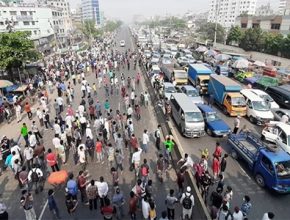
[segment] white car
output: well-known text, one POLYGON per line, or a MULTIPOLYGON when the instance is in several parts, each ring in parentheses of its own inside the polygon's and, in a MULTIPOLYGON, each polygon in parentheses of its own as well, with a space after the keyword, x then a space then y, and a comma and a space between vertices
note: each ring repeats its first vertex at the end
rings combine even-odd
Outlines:
POLYGON ((281 122, 277 122, 271 121, 263 130, 262 132, 261 139, 264 140, 274 143, 276 143, 277 146, 281 148, 285 151, 290 154, 290 125, 281 122))
POLYGON ((278 104, 274 101, 272 97, 265 92, 261 90, 257 89, 250 89, 250 90, 261 98, 267 103, 269 103, 270 108, 272 109, 276 109, 280 108, 278 104))
POLYGON ((122 40, 120 42, 120 47, 125 47, 125 42, 126 41, 122 40))
POLYGON ((144 51, 144 55, 147 59, 151 58, 152 54, 151 55, 151 51, 147 50, 144 51))

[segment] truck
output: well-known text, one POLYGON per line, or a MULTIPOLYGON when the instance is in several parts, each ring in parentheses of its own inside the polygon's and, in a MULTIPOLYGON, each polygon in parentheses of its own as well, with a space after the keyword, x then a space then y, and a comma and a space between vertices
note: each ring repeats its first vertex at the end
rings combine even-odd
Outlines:
POLYGON ((214 102, 223 110, 224 114, 232 116, 245 116, 246 114, 246 104, 245 99, 242 94, 240 94, 241 89, 242 89, 241 85, 231 79, 227 77, 222 75, 212 74, 210 77, 208 88, 208 91, 210 102, 214 102))
POLYGON ((238 134, 230 134, 228 138, 228 142, 232 149, 231 154, 234 159, 241 159, 246 162, 252 175, 253 175, 255 180, 260 187, 266 187, 275 191, 278 193, 290 193, 290 155, 285 152, 279 148, 272 146, 265 145, 260 139, 259 137, 252 132, 248 131, 246 132, 242 132, 238 134))
POLYGON ((200 94, 207 94, 208 87, 208 83, 210 78, 211 73, 212 75, 212 70, 211 70, 204 65, 202 64, 190 64, 188 68, 188 78, 191 83, 196 87, 199 86, 200 88, 200 94))
POLYGON ((163 64, 161 67, 161 71, 163 72, 165 76, 170 82, 174 82, 175 80, 176 85, 183 85, 188 83, 188 76, 186 71, 181 67, 175 64, 163 64))

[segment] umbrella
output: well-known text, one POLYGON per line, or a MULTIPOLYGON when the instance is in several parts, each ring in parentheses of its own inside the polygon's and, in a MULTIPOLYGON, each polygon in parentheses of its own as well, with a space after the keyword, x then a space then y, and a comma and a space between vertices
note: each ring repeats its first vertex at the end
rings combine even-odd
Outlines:
POLYGON ((232 66, 232 67, 240 69, 243 68, 248 68, 249 64, 249 61, 247 60, 241 59, 236 61, 235 61, 233 65, 232 66))
POLYGON ((0 80, 0 89, 8 87, 13 85, 13 83, 7 80, 0 80))
POLYGON ((49 176, 47 180, 51 185, 58 185, 66 182, 67 178, 68 178, 68 174, 67 171, 63 170, 59 170, 61 171, 53 172, 49 175, 49 176))
POLYGON ((230 55, 224 54, 219 54, 215 56, 215 59, 219 61, 225 61, 230 59, 232 57, 230 55))
POLYGON ((211 49, 211 50, 206 51, 205 54, 208 56, 216 56, 217 54, 217 52, 216 51, 211 49))
POLYGON ((260 61, 256 61, 252 64, 257 66, 260 67, 265 67, 266 66, 264 62, 260 61))
POLYGON ((208 49, 204 46, 200 46, 195 50, 198 52, 206 52, 208 49))

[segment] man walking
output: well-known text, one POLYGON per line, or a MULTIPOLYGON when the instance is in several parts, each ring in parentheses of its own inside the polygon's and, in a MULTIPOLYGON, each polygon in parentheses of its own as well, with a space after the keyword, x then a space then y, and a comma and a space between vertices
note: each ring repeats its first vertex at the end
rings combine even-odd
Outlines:
POLYGON ((235 118, 234 122, 234 126, 233 133, 236 134, 237 134, 238 131, 240 126, 240 116, 239 115, 235 118))
POLYGON ((161 134, 161 125, 158 125, 157 130, 156 130, 154 135, 156 140, 155 139, 155 143, 157 150, 160 150, 161 134))
POLYGON ((186 192, 182 194, 182 196, 180 200, 180 204, 181 203, 183 208, 182 211, 182 219, 187 219, 185 218, 191 219, 192 215, 192 209, 194 205, 194 198, 192 194, 191 193, 191 188, 189 185, 186 189, 186 192))
POLYGON ((142 147, 145 153, 147 153, 148 149, 149 137, 147 129, 145 129, 143 134, 142 141, 142 147))
POLYGON ((60 219, 59 210, 58 206, 57 205, 54 197, 54 193, 55 193, 53 189, 49 189, 48 192, 48 203, 49 209, 57 219, 60 219))

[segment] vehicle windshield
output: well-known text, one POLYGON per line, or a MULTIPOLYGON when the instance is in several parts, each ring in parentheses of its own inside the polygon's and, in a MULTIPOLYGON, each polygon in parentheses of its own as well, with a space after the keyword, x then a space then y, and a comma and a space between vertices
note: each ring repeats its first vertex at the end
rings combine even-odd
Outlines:
POLYGON ((282 161, 284 162, 279 162, 275 163, 275 167, 278 178, 289 178, 290 176, 290 161, 282 161))
POLYGON ((261 111, 269 111, 269 106, 266 102, 262 101, 254 101, 252 102, 253 108, 254 110, 261 111))
POLYGON ((185 115, 185 121, 188 122, 203 122, 203 117, 201 113, 202 112, 186 112, 185 115))
POLYGON ((232 101, 232 105, 235 106, 245 106, 246 105, 244 97, 233 97, 231 101, 232 101))
POLYGON ((176 93, 176 91, 175 87, 167 87, 164 89, 165 93, 176 93))
POLYGON ((228 72, 228 67, 224 66, 222 66, 221 68, 220 66, 221 72, 228 72))
POLYGON ((264 94, 259 96, 264 100, 269 102, 273 102, 275 100, 271 99, 273 98, 271 97, 267 94, 264 94))
POLYGON ((220 120, 220 118, 217 114, 216 112, 210 112, 206 113, 206 118, 208 122, 212 122, 215 121, 220 120))
POLYGON ((188 90, 187 93, 188 96, 193 97, 198 97, 199 95, 197 91, 195 90, 188 90))
POLYGON ((174 77, 177 78, 187 78, 187 74, 184 70, 184 72, 176 72, 175 70, 174 75, 174 77))

